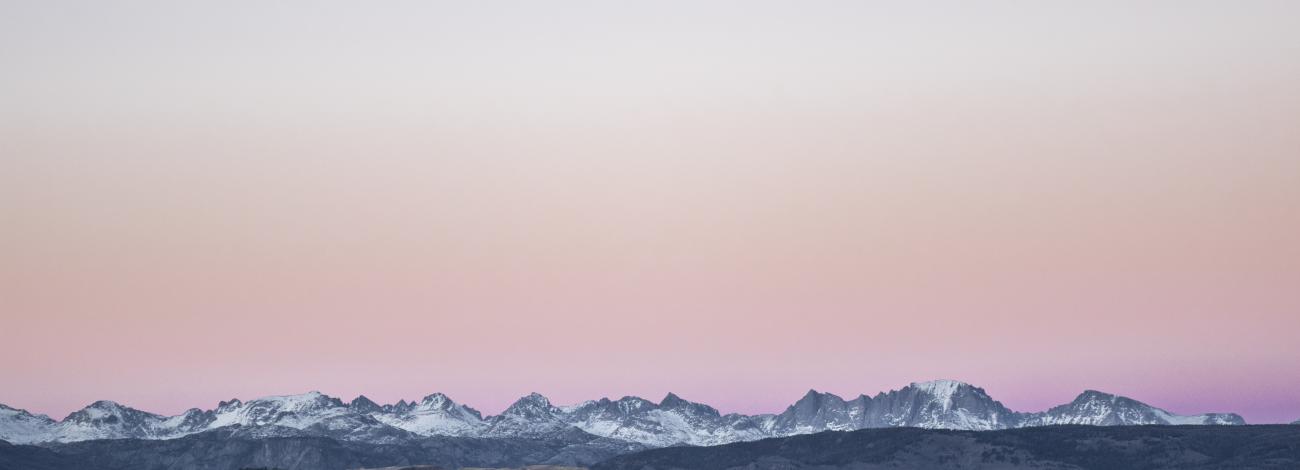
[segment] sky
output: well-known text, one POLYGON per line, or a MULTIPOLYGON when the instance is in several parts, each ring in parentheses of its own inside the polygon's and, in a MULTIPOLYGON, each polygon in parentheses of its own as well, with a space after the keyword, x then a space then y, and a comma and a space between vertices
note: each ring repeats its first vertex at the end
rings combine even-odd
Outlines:
POLYGON ((442 392, 492 415, 534 390, 561 404, 601 397, 680 395, 731 412, 779 412, 810 388, 852 397, 944 377, 971 382, 1017 411, 1044 410, 1091 388, 1126 395, 1178 413, 1239 412, 1252 424, 1300 420, 1300 20, 1300 1, 1027 2, 677 1, 220 2, 11 0, 0 7, 0 403, 59 418, 100 398, 167 415, 225 400, 318 390, 347 400, 361 393, 382 403, 442 392))

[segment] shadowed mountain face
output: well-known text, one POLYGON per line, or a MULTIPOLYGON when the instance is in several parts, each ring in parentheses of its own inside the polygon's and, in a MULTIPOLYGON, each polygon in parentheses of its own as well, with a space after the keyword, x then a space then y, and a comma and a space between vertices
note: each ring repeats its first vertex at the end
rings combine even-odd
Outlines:
POLYGON ((845 400, 833 394, 810 391, 779 415, 720 414, 717 409, 669 394, 657 403, 637 397, 593 400, 569 406, 556 406, 539 393, 523 397, 499 415, 488 417, 437 392, 418 401, 381 405, 361 396, 347 403, 317 392, 298 395, 224 401, 212 410, 191 409, 180 415, 168 417, 136 410, 110 401, 97 402, 58 421, 0 405, 0 439, 22 444, 85 441, 99 439, 170 439, 236 425, 245 427, 239 432, 250 437, 319 437, 376 444, 397 444, 432 437, 518 438, 580 441, 594 437, 652 447, 680 445, 704 446, 826 431, 895 427, 970 430, 992 430, 1061 424, 1117 425, 1158 424, 1245 424, 1236 414, 1176 415, 1131 399, 1089 390, 1071 402, 1037 414, 1011 411, 978 387, 956 381, 940 380, 912 384, 895 391, 845 400))
POLYGON ((1218 427, 1196 426, 1055 426, 984 432, 933 430, 915 428, 862 430, 850 432, 828 432, 701 448, 664 448, 615 457, 594 466, 592 470, 777 470, 800 469, 834 470, 909 469, 1094 469, 1098 470, 1221 469, 1300 469, 1300 428, 1283 425, 1266 426, 1218 427))

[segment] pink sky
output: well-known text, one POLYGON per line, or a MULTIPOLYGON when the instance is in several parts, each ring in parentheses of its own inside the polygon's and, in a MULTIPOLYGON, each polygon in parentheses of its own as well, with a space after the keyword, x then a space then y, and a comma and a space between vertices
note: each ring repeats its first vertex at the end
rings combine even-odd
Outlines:
POLYGON ((376 5, 233 3, 200 7, 169 2, 31 2, 0 5, 0 378, 0 403, 60 417, 99 398, 165 414, 228 399, 319 390, 348 400, 361 393, 384 403, 440 391, 491 414, 533 390, 559 403, 636 394, 657 400, 669 391, 733 412, 778 412, 810 388, 856 397, 939 377, 974 382, 1015 410, 1032 411, 1068 401, 1088 387, 1125 395, 1177 412, 1239 411, 1250 423, 1300 420, 1300 86, 1300 2, 1087 2, 1070 6, 997 1, 936 6, 851 2, 618 2, 388 2, 376 5))

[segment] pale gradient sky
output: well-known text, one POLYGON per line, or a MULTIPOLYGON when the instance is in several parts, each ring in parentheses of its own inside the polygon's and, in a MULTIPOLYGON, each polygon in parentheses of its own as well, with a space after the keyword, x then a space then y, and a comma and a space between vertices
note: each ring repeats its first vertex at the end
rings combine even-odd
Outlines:
POLYGON ((1254 423, 1300 419, 1300 19, 1300 1, 669 2, 116 2, 39 0, 0 3, 0 403, 60 417, 99 398, 167 414, 228 399, 319 390, 348 400, 361 392, 383 403, 440 391, 491 414, 532 390, 561 403, 634 394, 657 400, 669 391, 731 411, 776 413, 811 387, 852 397, 939 377, 974 382, 1015 410, 1042 410, 1089 388, 1127 395, 1176 412, 1237 411, 1254 423))

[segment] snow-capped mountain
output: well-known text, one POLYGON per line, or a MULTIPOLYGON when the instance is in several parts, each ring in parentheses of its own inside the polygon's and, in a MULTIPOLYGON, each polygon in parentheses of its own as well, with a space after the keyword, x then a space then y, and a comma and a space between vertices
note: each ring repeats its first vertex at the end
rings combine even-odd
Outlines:
POLYGON ((222 403, 212 412, 205 428, 194 430, 181 430, 176 435, 184 435, 197 431, 235 425, 246 427, 275 427, 306 431, 312 434, 321 435, 340 439, 382 443, 398 441, 415 437, 409 431, 386 424, 369 413, 356 412, 338 398, 330 397, 319 392, 310 392, 305 394, 267 397, 245 402, 236 399, 222 403))
POLYGON ((915 427, 937 429, 988 430, 1014 427, 1015 414, 986 394, 984 390, 965 383, 949 380, 939 380, 912 384, 899 390, 877 395, 868 401, 869 406, 862 427, 915 427))
POLYGON ((457 404, 441 392, 425 396, 419 403, 408 403, 402 401, 395 405, 379 406, 362 396, 352 401, 350 407, 353 411, 371 416, 387 425, 421 435, 476 436, 482 434, 487 427, 480 412, 468 406, 457 404))
POLYGON ((392 443, 432 436, 542 439, 550 441, 590 442, 595 439, 608 441, 607 446, 639 445, 657 447, 680 445, 713 445, 808 433, 887 427, 911 427, 970 430, 989 430, 1063 424, 1106 425, 1167 425, 1172 424, 1227 425, 1245 424, 1236 414, 1176 415, 1132 399, 1089 390, 1071 402, 1042 412, 1024 413, 1009 410, 978 387, 949 379, 910 384, 897 390, 846 400, 838 396, 811 390, 779 415, 722 414, 708 405, 692 402, 670 393, 658 403, 632 396, 614 400, 607 398, 558 407, 537 392, 521 398, 500 414, 488 417, 437 392, 417 401, 381 405, 361 395, 348 403, 318 392, 261 398, 244 402, 237 399, 222 401, 212 410, 193 409, 171 417, 148 413, 108 401, 98 401, 60 421, 0 405, 0 439, 14 443, 68 442, 99 439, 168 439, 226 427, 242 437, 322 436, 349 441, 392 443))
POLYGON ((779 435, 805 434, 829 430, 850 430, 885 427, 911 427, 974 430, 1002 429, 1015 426, 1017 415, 987 395, 984 390, 964 383, 947 380, 913 383, 901 389, 878 394, 874 397, 862 395, 848 402, 833 394, 811 391, 776 418, 775 432, 779 435))
POLYGON ((870 398, 862 395, 848 402, 836 395, 809 390, 804 396, 772 420, 775 433, 783 435, 805 434, 831 430, 852 430, 865 427, 864 418, 870 398))
POLYGON ((1233 413, 1216 413, 1188 416, 1177 415, 1132 399, 1091 390, 1081 393, 1073 402, 1052 408, 1045 412, 1022 415, 1020 426, 1034 426, 1068 424, 1097 425, 1244 425, 1244 419, 1233 413))
POLYGON ((96 439, 118 439, 135 437, 149 439, 169 437, 172 426, 184 420, 180 417, 169 418, 127 407, 111 401, 101 400, 72 413, 54 427, 49 440, 67 442, 96 439))
POLYGON ((491 417, 487 420, 487 428, 482 435, 487 437, 562 438, 582 431, 564 420, 565 411, 553 405, 547 398, 536 392, 519 399, 499 415, 491 417))
POLYGON ((624 397, 616 401, 604 398, 561 409, 564 421, 594 435, 630 441, 658 447, 677 445, 711 445, 769 437, 771 415, 750 416, 735 414, 723 415, 710 406, 688 401, 670 393, 659 404, 637 397, 624 397))
POLYGON ((57 422, 45 415, 34 415, 24 410, 16 409, 0 404, 0 439, 16 444, 25 444, 43 441, 50 430, 57 422))

